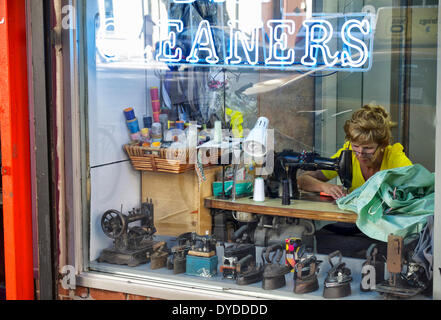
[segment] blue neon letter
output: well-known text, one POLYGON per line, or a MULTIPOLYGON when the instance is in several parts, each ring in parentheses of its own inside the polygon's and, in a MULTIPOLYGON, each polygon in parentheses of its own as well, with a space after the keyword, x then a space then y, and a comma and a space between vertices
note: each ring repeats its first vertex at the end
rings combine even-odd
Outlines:
POLYGON ((335 65, 338 61, 338 57, 339 53, 338 51, 332 56, 330 49, 327 44, 331 40, 333 36, 333 28, 329 21, 318 19, 316 20, 306 20, 302 23, 306 30, 305 43, 305 54, 303 58, 302 56, 301 62, 303 65, 312 66, 317 66, 317 60, 315 54, 314 49, 321 50, 321 51, 325 65, 331 67, 335 65))
POLYGON ((289 65, 294 63, 295 59, 295 53, 294 49, 288 49, 288 35, 293 35, 295 31, 295 22, 291 20, 268 20, 267 25, 270 29, 269 57, 266 60, 266 64, 271 65, 289 65))
POLYGON ((183 32, 183 22, 179 20, 170 20, 165 24, 169 29, 169 39, 160 43, 159 47, 159 51, 156 57, 156 61, 169 62, 178 62, 182 60, 182 48, 176 48, 176 33, 170 29, 175 28, 178 33, 183 32))
POLYGON ((365 43, 360 39, 353 36, 351 32, 354 28, 358 29, 360 33, 364 35, 368 35, 371 30, 369 21, 365 18, 363 21, 353 20, 349 20, 343 25, 341 33, 341 37, 345 47, 353 48, 359 52, 352 55, 347 50, 343 50, 341 56, 342 66, 349 66, 355 68, 361 67, 365 64, 368 59, 369 55, 369 51, 365 43), (353 59, 354 57, 358 57, 358 59, 353 59))
POLYGON ((255 28, 252 32, 250 42, 248 42, 247 36, 240 30, 235 27, 240 23, 236 20, 234 21, 229 21, 228 24, 230 27, 230 51, 229 55, 226 59, 226 64, 238 64, 242 63, 242 57, 238 53, 238 47, 240 42, 244 53, 249 64, 254 65, 258 63, 259 59, 259 28, 255 28), (253 59, 251 58, 250 53, 252 53, 253 59))
POLYGON ((208 51, 208 57, 204 60, 211 64, 216 64, 219 60, 215 49, 213 36, 212 35, 211 26, 207 20, 203 20, 200 24, 195 37, 189 57, 187 59, 188 62, 193 63, 197 63, 200 61, 199 54, 200 51, 208 51))

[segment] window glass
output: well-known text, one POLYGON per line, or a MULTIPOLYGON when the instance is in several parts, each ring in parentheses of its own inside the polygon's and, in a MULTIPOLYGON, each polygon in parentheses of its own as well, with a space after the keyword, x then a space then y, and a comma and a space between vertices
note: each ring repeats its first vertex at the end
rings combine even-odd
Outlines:
MULTIPOLYGON (((346 137, 343 127, 354 112, 366 104, 382 105, 396 124, 392 130, 393 143, 401 143, 410 160, 434 172, 438 1, 414 1, 413 7, 390 0, 374 1, 251 0, 199 1, 159 0, 92 0, 80 2, 86 36, 80 54, 84 56, 87 94, 84 100, 87 154, 88 207, 90 219, 87 261, 91 270, 144 274, 153 271, 143 266, 128 267, 124 257, 111 263, 102 260, 103 251, 110 248, 113 253, 131 247, 141 248, 145 234, 172 238, 191 231, 201 236, 208 234, 228 240, 242 223, 218 220, 204 205, 204 199, 222 191, 222 179, 232 180, 234 166, 198 165, 204 155, 214 161, 217 156, 190 152, 205 143, 217 140, 217 127, 228 130, 229 138, 245 138, 261 116, 269 120, 271 151, 315 152, 329 159, 344 145, 346 137), (154 221, 142 220, 143 204, 151 200, 154 206, 154 221), (149 222, 154 230, 144 227, 149 222)), ((257 164, 253 161, 238 166, 240 187, 253 186, 257 164)), ((167 279, 170 275, 165 267, 159 274, 167 279)))

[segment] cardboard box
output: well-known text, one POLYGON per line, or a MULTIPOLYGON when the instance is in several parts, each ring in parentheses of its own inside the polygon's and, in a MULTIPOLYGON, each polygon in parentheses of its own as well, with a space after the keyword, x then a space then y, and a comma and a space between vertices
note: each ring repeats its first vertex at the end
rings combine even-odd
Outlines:
POLYGON ((222 168, 216 167, 210 167, 204 169, 206 180, 199 185, 199 180, 195 171, 191 171, 179 174, 142 171, 142 198, 144 202, 147 199, 152 199, 154 206, 154 222, 158 235, 177 236, 187 232, 195 232, 200 235, 212 234, 212 218, 210 213, 210 209, 204 208, 204 198, 212 196, 212 184, 215 180, 216 174, 222 168))

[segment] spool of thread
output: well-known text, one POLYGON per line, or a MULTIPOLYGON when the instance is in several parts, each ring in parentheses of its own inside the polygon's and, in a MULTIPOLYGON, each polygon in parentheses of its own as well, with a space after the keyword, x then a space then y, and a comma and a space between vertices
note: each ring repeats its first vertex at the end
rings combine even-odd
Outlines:
POLYGON ((140 135, 138 131, 137 133, 131 134, 131 140, 133 141, 137 141, 141 140, 140 137, 140 135))
POLYGON ((150 116, 145 115, 143 119, 145 129, 146 128, 151 129, 152 127, 153 122, 153 118, 150 116))
POLYGON ((151 99, 152 101, 155 100, 159 100, 159 88, 157 87, 151 87, 150 90, 151 99))
POLYGON ((221 143, 222 141, 222 123, 221 121, 217 121, 215 122, 214 135, 214 142, 217 143, 221 143))
POLYGON ((264 181, 264 179, 260 177, 255 179, 254 187, 254 191, 253 200, 256 202, 264 202, 265 200, 264 181))
POLYGON ((144 141, 148 141, 149 139, 149 130, 148 128, 144 128, 142 129, 141 130, 141 137, 142 137, 144 141))
POLYGON ((290 197, 290 191, 289 180, 286 179, 282 181, 282 205, 289 205, 291 204, 290 197))
POLYGON ((136 118, 135 113, 133 108, 126 108, 125 110, 124 108, 124 113, 126 120, 126 121, 130 121, 135 119, 136 118))
POLYGON ((162 140, 162 127, 161 123, 157 122, 154 122, 152 126, 152 138, 153 142, 161 142, 162 140))
POLYGON ((175 128, 175 121, 168 121, 168 129, 172 129, 175 128))
POLYGON ((160 114, 159 118, 159 122, 160 122, 162 126, 163 134, 164 136, 164 132, 167 130, 168 126, 168 115, 166 114, 160 114))
POLYGON ((134 119, 129 121, 127 121, 127 126, 131 134, 134 134, 139 132, 140 130, 139 123, 137 118, 134 119))
POLYGON ((184 121, 176 121, 176 129, 184 130, 185 129, 185 125, 184 121))

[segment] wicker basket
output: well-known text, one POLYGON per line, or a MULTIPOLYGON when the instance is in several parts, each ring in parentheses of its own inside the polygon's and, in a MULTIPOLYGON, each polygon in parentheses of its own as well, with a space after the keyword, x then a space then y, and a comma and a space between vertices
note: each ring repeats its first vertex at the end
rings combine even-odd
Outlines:
POLYGON ((195 166, 194 164, 189 164, 189 153, 188 149, 155 148, 138 146, 137 144, 125 144, 124 148, 128 155, 135 170, 146 171, 152 171, 174 173, 178 174, 186 172, 190 170, 194 170, 195 166))

